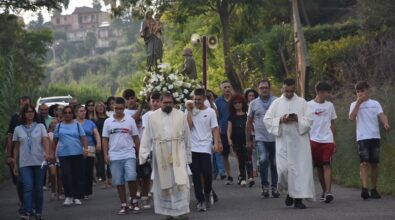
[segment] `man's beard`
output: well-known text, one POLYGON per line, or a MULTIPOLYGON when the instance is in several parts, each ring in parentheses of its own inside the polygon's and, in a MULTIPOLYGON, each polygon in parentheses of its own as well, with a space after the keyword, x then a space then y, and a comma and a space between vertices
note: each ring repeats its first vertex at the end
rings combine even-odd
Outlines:
POLYGON ((168 114, 170 114, 171 110, 172 112, 173 107, 169 106, 167 106, 163 108, 162 107, 162 111, 168 114))

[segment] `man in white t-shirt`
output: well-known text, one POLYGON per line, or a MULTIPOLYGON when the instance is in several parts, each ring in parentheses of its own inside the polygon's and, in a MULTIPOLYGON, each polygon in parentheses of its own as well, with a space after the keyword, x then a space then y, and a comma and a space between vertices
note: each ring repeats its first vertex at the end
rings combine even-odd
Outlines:
POLYGON ((213 139, 214 141, 214 151, 221 151, 222 149, 216 113, 213 109, 203 105, 206 98, 205 90, 201 88, 194 90, 193 103, 187 103, 186 110, 188 124, 191 130, 191 141, 192 161, 191 168, 194 186, 195 194, 198 203, 197 206, 198 211, 206 211, 211 204, 210 197, 212 189, 212 169, 211 156, 213 139), (204 187, 202 188, 202 176, 203 178, 204 187))
POLYGON ((326 100, 331 96, 332 88, 328 83, 323 82, 319 82, 315 85, 316 97, 308 103, 309 108, 312 115, 313 121, 310 131, 310 141, 313 161, 314 165, 317 169, 317 173, 322 189, 321 201, 328 203, 333 200, 333 196, 331 192, 332 172, 331 165, 332 157, 335 152, 335 142, 334 138, 335 130, 335 120, 337 117, 334 106, 332 103, 326 100))
POLYGON ((104 123, 102 137, 103 137, 102 142, 105 162, 110 165, 112 176, 112 184, 116 186, 119 198, 121 202, 121 207, 118 213, 119 215, 127 214, 129 209, 135 213, 139 212, 139 204, 136 196, 137 188, 136 179, 137 175, 136 168, 136 151, 138 151, 140 143, 138 136, 138 132, 136 124, 133 118, 128 117, 124 114, 125 104, 125 100, 118 96, 115 101, 115 113, 113 117, 106 119, 104 123), (132 199, 128 208, 127 204, 125 184, 127 182, 129 188, 129 192, 132 199))
POLYGON ((126 108, 124 111, 125 116, 130 117, 131 117, 135 120, 139 133, 139 137, 141 140, 142 132, 142 117, 141 119, 142 110, 141 105, 138 104, 138 101, 136 96, 134 90, 130 89, 127 89, 123 91, 122 96, 125 99, 126 103, 126 108))
POLYGON ((380 194, 376 191, 378 177, 380 144, 380 139, 379 118, 385 130, 389 130, 390 128, 387 117, 385 115, 379 102, 375 100, 369 99, 368 91, 369 87, 368 83, 364 81, 356 83, 355 87, 357 98, 350 106, 349 117, 350 120, 356 120, 356 128, 358 149, 360 160, 360 177, 362 186, 361 197, 365 200, 369 198, 374 198, 376 199, 381 198, 380 194), (369 195, 368 187, 368 177, 369 163, 371 168, 371 191, 369 195))

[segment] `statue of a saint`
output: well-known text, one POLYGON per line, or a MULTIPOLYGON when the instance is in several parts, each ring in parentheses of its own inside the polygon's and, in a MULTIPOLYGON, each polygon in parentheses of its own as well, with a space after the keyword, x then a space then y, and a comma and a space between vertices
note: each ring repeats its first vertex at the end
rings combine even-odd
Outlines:
POLYGON ((146 46, 147 66, 147 71, 151 71, 153 66, 156 66, 155 49, 154 50, 155 41, 155 37, 154 32, 155 20, 151 17, 153 16, 153 12, 152 10, 148 10, 145 14, 145 18, 141 25, 140 33, 140 37, 144 38, 145 46, 146 46))
POLYGON ((163 51, 162 32, 162 22, 160 21, 161 15, 160 13, 156 13, 154 17, 155 19, 155 24, 153 30, 155 38, 154 48, 155 58, 155 62, 157 62, 162 63, 163 51))
POLYGON ((192 56, 192 49, 190 48, 185 48, 183 53, 184 59, 184 61, 182 73, 183 74, 187 76, 191 79, 197 79, 197 74, 196 65, 194 60, 192 56))

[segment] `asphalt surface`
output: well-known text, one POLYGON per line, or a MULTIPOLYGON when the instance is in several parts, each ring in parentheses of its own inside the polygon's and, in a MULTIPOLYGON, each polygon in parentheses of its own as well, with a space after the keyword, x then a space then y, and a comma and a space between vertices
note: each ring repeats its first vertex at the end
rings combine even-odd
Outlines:
MULTIPOLYGON (((304 201, 308 208, 304 210, 297 210, 292 207, 286 207, 284 203, 285 195, 283 195, 279 198, 262 198, 260 195, 261 191, 258 178, 257 183, 253 188, 241 187, 236 184, 232 185, 225 185, 223 180, 214 180, 214 188, 220 199, 215 205, 206 212, 196 212, 196 202, 193 192, 191 192, 191 199, 189 219, 201 219, 230 220, 245 219, 249 220, 276 219, 280 220, 285 219, 322 220, 326 219, 369 220, 395 219, 395 198, 390 196, 385 196, 381 199, 363 201, 360 197, 360 189, 345 188, 337 185, 333 186, 334 201, 329 204, 323 203, 318 201, 320 192, 318 184, 316 184, 317 201, 304 201)), ((49 201, 50 191, 45 191, 44 209, 43 213, 44 219, 57 220, 113 220, 136 219, 142 220, 161 219, 165 219, 164 217, 153 213, 153 208, 144 210, 137 214, 130 213, 124 216, 117 215, 119 204, 115 188, 103 189, 101 185, 95 185, 93 196, 91 197, 80 206, 63 207, 63 201, 49 201)), ((7 181, 0 186, 0 220, 12 220, 19 219, 17 212, 17 198, 15 188, 10 181, 7 181)))

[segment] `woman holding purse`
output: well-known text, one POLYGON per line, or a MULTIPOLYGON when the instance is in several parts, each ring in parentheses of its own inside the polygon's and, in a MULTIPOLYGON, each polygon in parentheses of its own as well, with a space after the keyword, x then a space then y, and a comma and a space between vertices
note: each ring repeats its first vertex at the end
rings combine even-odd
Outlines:
POLYGON ((88 196, 92 195, 92 189, 94 174, 93 175, 95 161, 96 153, 97 152, 101 151, 101 142, 99 133, 96 126, 94 122, 90 120, 85 118, 86 116, 86 108, 78 104, 75 108, 76 120, 82 127, 86 136, 88 143, 88 154, 84 161, 84 171, 85 169, 84 177, 84 199, 87 200, 88 196))
POLYGON ((81 200, 84 196, 84 157, 86 157, 88 153, 88 142, 84 130, 80 124, 74 121, 74 112, 71 106, 65 106, 62 111, 63 121, 56 126, 54 133, 54 139, 52 145, 52 147, 58 156, 62 170, 62 179, 65 195, 64 205, 68 206, 72 204, 81 205, 81 200))

